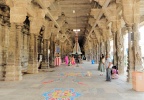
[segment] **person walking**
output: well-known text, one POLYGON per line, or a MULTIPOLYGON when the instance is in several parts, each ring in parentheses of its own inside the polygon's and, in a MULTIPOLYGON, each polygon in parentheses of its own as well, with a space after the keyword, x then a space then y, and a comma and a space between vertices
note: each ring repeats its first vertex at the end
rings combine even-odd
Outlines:
POLYGON ((101 76, 103 76, 103 74, 105 71, 105 57, 103 56, 102 55, 101 59, 99 71, 101 72, 100 75, 101 76))
POLYGON ((100 66, 102 62, 102 57, 104 56, 103 53, 100 57, 99 66, 98 64, 98 69, 100 72, 100 66))
POLYGON ((109 54, 107 54, 106 57, 105 65, 106 71, 106 81, 111 81, 111 71, 112 61, 109 54))

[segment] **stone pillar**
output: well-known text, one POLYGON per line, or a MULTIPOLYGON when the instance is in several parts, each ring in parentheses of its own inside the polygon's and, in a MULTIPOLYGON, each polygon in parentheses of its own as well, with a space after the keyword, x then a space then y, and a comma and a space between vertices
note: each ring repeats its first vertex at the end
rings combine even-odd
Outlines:
POLYGON ((2 37, 3 39, 3 34, 2 29, 3 31, 2 22, 3 20, 1 15, 0 22, 0 80, 3 80, 3 69, 4 71, 3 64, 3 45, 2 44, 3 40, 2 37))
POLYGON ((21 37, 22 33, 21 34, 22 25, 18 24, 16 24, 16 25, 12 23, 11 26, 11 30, 9 36, 9 43, 8 54, 8 58, 7 62, 6 69, 5 81, 11 81, 22 80, 21 65, 21 42, 22 44, 21 39, 22 41, 21 37))
POLYGON ((23 61, 23 67, 22 65, 23 68, 22 69, 26 70, 28 67, 28 55, 29 57, 28 53, 29 55, 28 48, 28 36, 25 32, 23 35, 23 50, 22 48, 23 52, 22 54, 23 56, 22 55, 23 61))
POLYGON ((96 47, 96 62, 98 65, 99 61, 99 44, 97 44, 96 47))
POLYGON ((53 33, 52 36, 50 38, 50 49, 51 53, 50 54, 50 66, 53 67, 54 67, 54 54, 55 50, 54 52, 55 48, 54 37, 53 33))
POLYGON ((44 39, 43 42, 43 53, 42 66, 41 68, 43 69, 47 69, 48 67, 48 58, 47 60, 48 54, 48 39, 44 39))
POLYGON ((139 47, 140 34, 138 30, 138 24, 135 23, 133 26, 133 30, 134 38, 133 42, 134 50, 135 66, 135 70, 137 71, 141 71, 143 69, 142 62, 141 49, 140 45, 139 47))
POLYGON ((102 45, 102 52, 105 56, 105 50, 106 52, 105 46, 105 42, 103 40, 102 45))
MULTIPOLYGON (((9 20, 8 22, 9 18, 10 17, 6 16, 1 15, 0 22, 0 39, 1 37, 0 42, 1 40, 0 45, 0 80, 3 80, 4 79, 5 69, 7 62, 7 51, 8 43, 9 29, 9 20)), ((7 13, 3 14, 5 15, 7 13)), ((4 9, 6 9, 5 7, 4 9)))
POLYGON ((106 42, 106 54, 110 54, 110 41, 109 38, 106 42))
POLYGON ((100 49, 99 47, 100 51, 100 57, 101 55, 102 54, 103 54, 102 42, 100 44, 100 49))
POLYGON ((96 64, 97 58, 97 54, 96 56, 97 49, 95 44, 94 47, 94 59, 96 64))
POLYGON ((121 28, 119 27, 117 31, 117 40, 116 38, 117 42, 117 49, 116 47, 117 55, 117 62, 118 66, 119 74, 124 74, 124 45, 123 40, 124 42, 122 31, 121 33, 121 28))
POLYGON ((101 54, 102 56, 101 49, 101 43, 99 43, 98 48, 98 64, 100 60, 100 58, 101 54))
POLYGON ((116 51, 117 45, 116 34, 117 36, 116 32, 113 32, 113 63, 116 67, 117 65, 117 52, 116 51))
POLYGON ((60 46, 61 50, 60 48, 61 54, 61 58, 63 64, 64 60, 63 47, 62 43, 61 41, 60 46))
POLYGON ((139 38, 138 40, 139 36, 138 29, 138 24, 136 24, 140 22, 140 1, 138 0, 122 0, 122 3, 121 3, 123 7, 122 12, 123 18, 128 27, 128 32, 129 30, 128 34, 129 34, 128 38, 129 36, 128 41, 128 48, 129 46, 128 53, 128 76, 127 80, 128 82, 132 82, 132 72, 136 70, 140 70, 142 68, 141 63, 141 56, 140 49, 138 44, 139 38), (133 32, 132 30, 133 27, 133 32))
POLYGON ((132 39, 133 35, 132 31, 132 27, 128 27, 128 64, 127 73, 128 71, 127 80, 128 82, 132 82, 132 73, 134 70, 134 55, 133 52, 134 54, 133 47, 133 40, 132 39))
POLYGON ((32 73, 30 74, 38 73, 38 60, 37 55, 38 57, 37 48, 37 35, 33 34, 35 33, 30 33, 30 44, 29 48, 30 46, 29 51, 29 62, 28 66, 27 73, 32 73))
POLYGON ((5 76, 5 70, 7 62, 8 49, 9 37, 10 28, 10 24, 8 20, 9 20, 9 17, 8 16, 4 16, 4 19, 3 30, 2 34, 3 33, 2 39, 3 37, 2 41, 3 40, 2 44, 3 46, 3 76, 5 76))

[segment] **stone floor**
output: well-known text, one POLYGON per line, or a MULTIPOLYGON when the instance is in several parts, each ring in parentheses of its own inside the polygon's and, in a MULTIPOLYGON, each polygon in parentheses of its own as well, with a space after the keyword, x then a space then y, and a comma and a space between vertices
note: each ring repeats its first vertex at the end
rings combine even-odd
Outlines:
POLYGON ((113 80, 110 82, 106 82, 105 79, 105 74, 104 76, 100 76, 98 70, 97 72, 97 68, 96 64, 90 64, 90 62, 84 62, 84 64, 80 64, 79 67, 71 66, 66 66, 62 65, 61 67, 52 68, 55 70, 50 72, 45 70, 46 71, 41 71, 37 74, 27 74, 23 76, 23 80, 18 82, 5 82, 1 81, 0 84, 0 100, 144 100, 144 92, 136 92, 132 89, 132 85, 126 82, 125 81, 123 77, 121 77, 118 79, 113 80), (54 99, 53 97, 58 98, 62 98, 60 99, 54 99))

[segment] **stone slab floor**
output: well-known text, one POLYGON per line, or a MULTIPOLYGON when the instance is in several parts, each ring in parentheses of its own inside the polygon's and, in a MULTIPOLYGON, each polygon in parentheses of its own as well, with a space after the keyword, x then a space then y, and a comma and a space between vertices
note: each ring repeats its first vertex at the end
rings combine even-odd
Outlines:
POLYGON ((23 76, 23 80, 18 82, 7 82, 1 81, 0 84, 0 100, 144 100, 144 92, 136 92, 132 89, 132 85, 126 82, 125 83, 125 79, 122 76, 118 79, 112 80, 112 82, 106 82, 105 79, 105 74, 104 76, 100 76, 98 71, 97 70, 97 65, 95 64, 92 65, 90 62, 84 62, 84 64, 80 64, 79 67, 73 66, 65 66, 64 64, 59 67, 54 68, 53 67, 54 71, 50 72, 46 70, 45 71, 41 71, 37 74, 26 74, 23 76))

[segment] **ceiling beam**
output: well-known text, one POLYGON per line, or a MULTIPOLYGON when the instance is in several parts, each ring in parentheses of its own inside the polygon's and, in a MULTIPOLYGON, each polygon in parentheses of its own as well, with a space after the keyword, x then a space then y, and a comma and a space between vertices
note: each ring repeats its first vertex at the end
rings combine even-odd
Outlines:
POLYGON ((54 23, 59 30, 60 28, 60 27, 58 23, 56 21, 53 16, 47 8, 46 8, 41 0, 35 0, 40 6, 42 9, 45 9, 47 13, 46 12, 46 16, 50 18, 54 23))
POLYGON ((98 17, 95 22, 88 36, 89 37, 91 33, 92 33, 96 26, 98 22, 102 16, 103 15, 103 11, 102 10, 106 8, 110 2, 112 0, 106 0, 106 1, 103 6, 100 12, 98 17))

